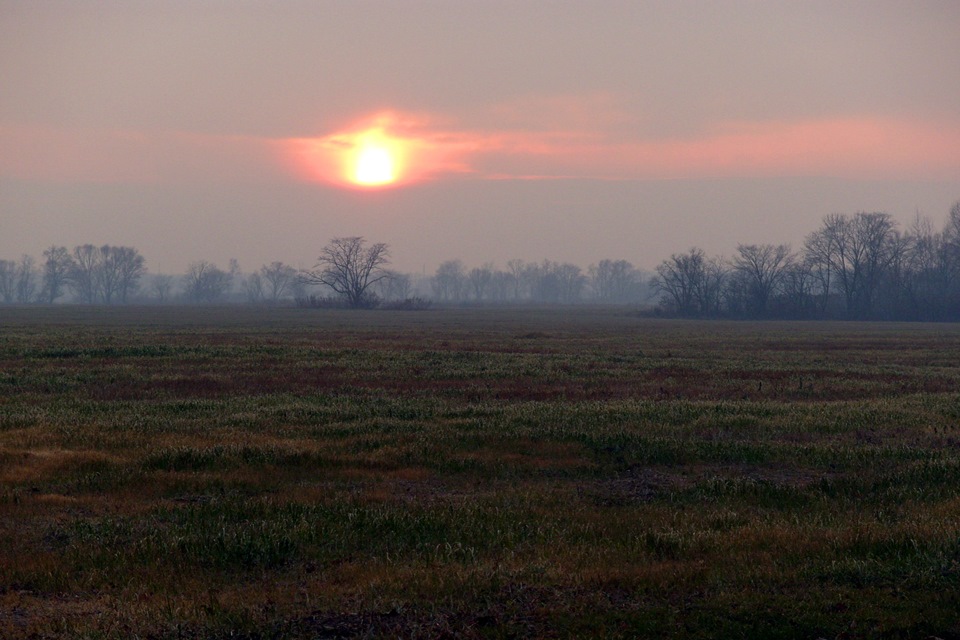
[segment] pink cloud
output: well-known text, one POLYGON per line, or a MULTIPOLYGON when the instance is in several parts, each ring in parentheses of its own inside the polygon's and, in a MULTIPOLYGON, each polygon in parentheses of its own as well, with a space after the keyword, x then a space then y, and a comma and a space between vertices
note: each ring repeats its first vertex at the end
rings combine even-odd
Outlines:
MULTIPOLYGON (((451 127, 447 118, 439 128, 429 116, 405 117, 395 112, 376 121, 416 152, 410 154, 409 182, 433 179, 452 173, 484 179, 586 179, 609 180, 795 176, 826 176, 873 179, 896 178, 930 179, 953 178, 960 173, 960 125, 870 117, 788 121, 726 123, 698 136, 650 140, 636 134, 626 115, 599 98, 585 104, 574 101, 525 103, 531 108, 558 106, 548 129, 534 115, 524 117, 539 124, 526 129, 522 110, 517 104, 492 110, 510 126, 473 129, 451 127), (589 104, 598 105, 598 117, 590 118, 589 104), (572 126, 560 127, 566 119, 572 126)), ((322 138, 290 141, 301 159, 300 177, 340 182, 337 157, 353 133, 373 122, 369 120, 322 138)))
POLYGON ((960 124, 916 121, 866 116, 817 120, 725 123, 702 135, 664 139, 644 138, 622 113, 597 97, 593 102, 527 103, 531 109, 566 104, 549 119, 527 118, 541 125, 527 128, 523 109, 515 105, 492 109, 488 124, 480 128, 458 127, 451 117, 383 111, 320 137, 276 139, 177 132, 58 129, 48 127, 0 125, 0 177, 39 181, 124 183, 321 181, 338 185, 349 184, 344 161, 364 132, 377 131, 396 151, 400 178, 396 184, 408 184, 457 176, 472 179, 585 179, 608 180, 794 176, 830 176, 859 179, 955 179, 960 173, 960 124), (590 118, 590 103, 607 116, 590 118), (494 126, 500 117, 506 126, 494 126))
POLYGON ((493 137, 500 140, 495 151, 476 161, 476 166, 501 178, 512 175, 523 177, 533 175, 625 180, 636 179, 801 176, 833 176, 849 178, 953 178, 960 173, 960 127, 871 118, 759 123, 732 123, 701 137, 651 141, 631 139, 615 140, 610 134, 515 132, 493 137))

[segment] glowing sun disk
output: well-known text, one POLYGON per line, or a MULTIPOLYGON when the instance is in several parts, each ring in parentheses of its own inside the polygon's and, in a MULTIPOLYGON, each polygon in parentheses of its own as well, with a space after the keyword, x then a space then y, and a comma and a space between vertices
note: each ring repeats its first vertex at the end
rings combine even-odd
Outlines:
POLYGON ((396 178, 395 163, 392 155, 386 147, 375 145, 368 145, 361 148, 356 156, 353 177, 354 182, 361 185, 372 186, 387 184, 393 182, 396 178))

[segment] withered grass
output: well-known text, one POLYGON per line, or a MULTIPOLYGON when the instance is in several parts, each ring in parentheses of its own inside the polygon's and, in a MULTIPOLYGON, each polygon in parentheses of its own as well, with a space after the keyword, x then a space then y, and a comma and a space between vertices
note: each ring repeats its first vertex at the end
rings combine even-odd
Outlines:
POLYGON ((627 308, 493 309, 369 312, 228 308, 63 308, 4 309, 0 318, 0 638, 574 637, 793 638, 959 638, 960 624, 960 325, 682 322, 641 318, 627 308))

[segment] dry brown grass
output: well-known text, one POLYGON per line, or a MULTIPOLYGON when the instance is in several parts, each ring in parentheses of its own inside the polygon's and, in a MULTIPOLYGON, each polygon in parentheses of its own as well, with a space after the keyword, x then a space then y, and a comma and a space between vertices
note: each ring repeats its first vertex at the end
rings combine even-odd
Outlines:
POLYGON ((194 638, 207 637, 960 637, 960 457, 960 328, 950 325, 696 323, 648 320, 614 309, 428 311, 423 313, 218 309, 172 309, 15 309, 0 318, 0 637, 194 638))

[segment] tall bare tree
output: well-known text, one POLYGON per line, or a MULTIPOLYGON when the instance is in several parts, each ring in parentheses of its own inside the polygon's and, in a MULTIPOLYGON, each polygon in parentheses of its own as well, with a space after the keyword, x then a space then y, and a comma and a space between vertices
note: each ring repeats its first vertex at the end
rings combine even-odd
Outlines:
POLYGON ((701 289, 705 275, 707 259, 703 250, 695 247, 684 254, 673 254, 656 267, 656 275, 651 284, 654 290, 661 294, 661 304, 671 309, 679 315, 695 315, 698 311, 698 293, 701 289))
POLYGON ((258 271, 246 276, 242 283, 243 290, 246 295, 249 302, 255 304, 259 304, 265 302, 264 287, 263 279, 258 271))
POLYGON ((188 300, 201 303, 212 303, 221 298, 231 288, 233 277, 232 272, 222 271, 215 264, 202 260, 190 264, 183 280, 184 294, 188 300))
POLYGON ((25 254, 21 258, 16 269, 16 301, 21 304, 26 304, 34 301, 36 289, 36 280, 35 261, 33 257, 25 254))
POLYGON ((389 276, 386 267, 389 263, 389 253, 387 244, 379 243, 367 246, 364 237, 340 237, 332 239, 323 249, 313 270, 302 271, 301 280, 308 284, 327 286, 344 299, 350 307, 359 308, 371 305, 374 301, 370 287, 389 276))
POLYGON ((440 264, 435 273, 432 284, 434 295, 441 301, 448 301, 459 302, 462 298, 466 289, 467 280, 463 263, 459 260, 447 260, 440 264))
POLYGON ((591 265, 588 271, 590 280, 590 284, 596 299, 605 302, 626 302, 635 298, 640 282, 640 275, 630 262, 623 260, 614 260, 604 259, 595 265, 591 265))
POLYGON ((80 300, 89 304, 99 302, 110 304, 118 302, 125 303, 130 295, 139 285, 139 280, 146 271, 145 259, 135 248, 129 247, 105 245, 99 247, 89 244, 75 247, 70 264, 69 283, 80 300))
POLYGON ((11 260, 0 260, 0 298, 6 304, 11 304, 15 301, 16 293, 16 277, 17 263, 11 260))
POLYGON ((487 263, 482 266, 471 269, 467 276, 475 300, 480 301, 487 297, 489 287, 492 281, 495 268, 492 263, 487 263))
POLYGON ((98 273, 100 262, 100 253, 98 248, 91 244, 76 246, 73 251, 69 281, 70 286, 77 298, 83 303, 92 304, 96 302, 98 290, 98 273))
POLYGON ((413 290, 413 282, 410 275, 390 270, 387 277, 378 282, 376 287, 378 295, 385 300, 395 300, 393 301, 405 300, 411 297, 413 290))
POLYGON ((263 297, 271 303, 275 303, 294 294, 298 280, 296 269, 281 262, 277 261, 261 267, 259 274, 263 284, 263 297))
POLYGON ((507 262, 507 271, 510 275, 510 283, 512 287, 512 296, 514 300, 520 300, 523 294, 528 279, 526 275, 528 271, 528 266, 522 259, 512 259, 507 262))
POLYGON ((737 248, 737 253, 732 262, 734 271, 744 281, 747 300, 747 310, 749 314, 758 317, 766 315, 770 299, 782 284, 785 275, 793 260, 789 246, 784 244, 775 246, 770 244, 758 245, 746 245, 740 244, 737 248))
POLYGON ((136 292, 140 280, 146 272, 145 259, 134 247, 117 246, 119 247, 103 247, 107 250, 104 257, 105 268, 112 274, 110 279, 112 290, 108 295, 106 286, 103 287, 103 293, 104 301, 108 303, 115 300, 126 304, 130 295, 136 292))
POLYGON ((166 274, 159 274, 153 276, 150 283, 150 289, 156 297, 158 302, 163 303, 167 301, 170 295, 173 285, 173 277, 166 274))
POLYGON ((808 236, 806 243, 807 259, 816 264, 820 270, 829 272, 835 279, 844 297, 847 316, 853 318, 866 318, 871 316, 874 310, 875 296, 882 278, 895 263, 902 258, 906 248, 904 237, 896 230, 896 222, 889 214, 860 212, 851 217, 841 214, 830 214, 824 218, 821 228, 808 236))
POLYGON ((51 246, 43 252, 44 261, 43 270, 43 300, 50 305, 63 295, 68 284, 73 266, 73 261, 66 247, 60 246, 51 246))

